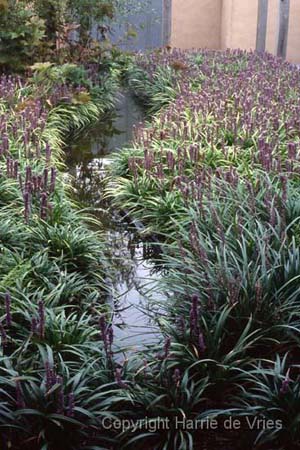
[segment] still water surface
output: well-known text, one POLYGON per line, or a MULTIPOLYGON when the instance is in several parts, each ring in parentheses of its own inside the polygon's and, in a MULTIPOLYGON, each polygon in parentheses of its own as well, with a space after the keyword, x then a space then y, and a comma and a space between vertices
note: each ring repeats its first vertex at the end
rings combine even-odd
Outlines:
POLYGON ((114 333, 117 341, 120 346, 139 348, 146 344, 157 341, 158 337, 157 331, 149 319, 151 312, 147 310, 147 301, 142 291, 143 286, 147 285, 147 292, 158 278, 153 264, 145 255, 148 244, 137 239, 136 234, 130 227, 120 222, 120 218, 109 206, 103 198, 103 180, 110 163, 112 153, 129 144, 132 138, 133 126, 144 120, 144 112, 129 93, 125 92, 121 97, 114 114, 108 116, 94 128, 88 131, 78 139, 74 141, 68 150, 66 162, 73 180, 74 198, 81 206, 100 218, 104 229, 107 252, 110 260, 112 273, 115 272, 116 276, 110 281, 112 294, 110 299, 114 310, 114 333))

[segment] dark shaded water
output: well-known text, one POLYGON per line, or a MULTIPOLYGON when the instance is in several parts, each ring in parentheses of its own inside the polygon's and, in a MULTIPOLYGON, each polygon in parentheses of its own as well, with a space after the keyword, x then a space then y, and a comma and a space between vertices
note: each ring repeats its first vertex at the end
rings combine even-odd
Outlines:
POLYGON ((92 129, 88 130, 76 140, 72 144, 67 152, 66 163, 72 176, 72 183, 74 190, 74 199, 84 208, 98 217, 101 221, 107 244, 106 248, 111 266, 112 279, 107 281, 111 287, 112 294, 110 300, 113 305, 114 315, 115 335, 120 346, 136 347, 153 342, 157 340, 157 331, 151 324, 149 319, 150 311, 147 311, 147 302, 142 292, 146 284, 148 292, 157 280, 157 273, 153 264, 146 256, 147 243, 141 241, 134 229, 121 222, 118 214, 114 212, 103 197, 104 179, 111 160, 111 154, 128 144, 132 140, 133 125, 140 123, 144 118, 143 110, 135 102, 132 96, 125 92, 122 96, 114 114, 107 117, 92 129))
MULTIPOLYGON (((84 134, 74 141, 68 149, 66 163, 69 169, 69 173, 73 176, 73 184, 75 191, 75 199, 84 207, 93 207, 93 213, 97 213, 97 209, 105 207, 102 196, 103 186, 103 179, 107 167, 110 163, 112 153, 129 144, 132 138, 133 128, 134 125, 144 120, 144 114, 143 110, 134 100, 130 93, 124 91, 120 96, 115 113, 107 115, 104 119, 91 129, 86 130, 84 134)), ((105 220, 105 214, 101 215, 101 211, 98 211, 98 215, 105 220)))

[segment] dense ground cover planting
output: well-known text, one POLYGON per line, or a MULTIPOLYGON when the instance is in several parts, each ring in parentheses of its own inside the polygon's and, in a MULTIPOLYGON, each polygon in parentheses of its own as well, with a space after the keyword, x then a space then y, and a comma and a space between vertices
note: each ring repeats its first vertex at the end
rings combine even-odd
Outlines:
POLYGON ((1 240, 0 311, 0 427, 1 449, 60 449, 143 448, 147 446, 159 448, 191 446, 192 436, 188 433, 177 432, 175 426, 177 417, 182 417, 182 411, 190 418, 198 417, 200 405, 203 417, 209 416, 211 406, 202 393, 210 385, 207 378, 193 381, 189 376, 190 368, 180 373, 175 359, 170 359, 170 341, 167 336, 164 344, 121 361, 119 348, 114 343, 114 333, 101 298, 106 289, 107 277, 113 276, 105 258, 106 250, 100 233, 91 232, 86 223, 94 220, 77 211, 68 195, 68 181, 63 174, 62 145, 70 130, 80 129, 96 119, 111 105, 113 77, 102 92, 74 66, 55 66, 43 64, 35 67, 36 72, 30 82, 4 75, 1 79, 1 122, 0 231, 1 240), (154 423, 160 418, 170 421, 170 427, 162 431, 154 423), (126 420, 124 429, 120 429, 120 420, 126 420))
MULTIPOLYGON (((162 304, 153 303, 153 310, 158 306, 163 332, 170 341, 170 355, 163 370, 169 365, 179 373, 188 373, 190 385, 195 383, 213 409, 232 409, 232 414, 252 415, 282 421, 282 427, 268 430, 263 427, 252 432, 257 448, 299 448, 299 266, 299 110, 300 74, 298 69, 267 54, 262 55, 237 51, 218 52, 165 50, 145 56, 138 56, 128 73, 129 83, 137 95, 153 110, 166 106, 146 125, 137 130, 134 145, 116 156, 112 174, 118 177, 109 189, 116 205, 144 223, 148 232, 160 236, 164 243, 164 254, 161 261, 166 273, 159 287, 169 298, 162 304), (198 383, 206 384, 202 392, 198 383)), ((192 449, 186 434, 186 447, 192 449)), ((238 439, 234 440, 234 448, 238 448, 238 439)))
POLYGON ((103 350, 103 340, 109 332, 103 315, 102 338, 98 323, 106 287, 104 280, 107 276, 104 246, 100 233, 90 231, 86 224, 94 220, 79 212, 69 199, 68 182, 60 171, 62 167, 62 146, 68 134, 96 121, 113 104, 116 93, 116 77, 111 76, 104 88, 97 83, 98 69, 93 66, 85 70, 72 65, 58 67, 48 64, 36 66, 31 82, 5 75, 0 78, 0 254, 0 312, 1 316, 0 399, 1 448, 56 448, 79 448, 81 444, 99 442, 96 432, 90 436, 97 412, 101 411, 102 386, 114 380, 114 371, 110 364, 109 350, 113 338, 110 334, 108 349, 103 350))
MULTIPOLYGON (((66 194, 63 180, 57 169, 62 163, 62 150, 63 140, 72 129, 79 129, 89 123, 97 120, 107 107, 111 106, 112 98, 102 96, 102 102, 84 87, 68 85, 57 80, 46 86, 43 82, 41 74, 36 74, 31 83, 5 76, 1 77, 1 197, 2 233, 1 240, 3 247, 1 282, 3 290, 16 287, 16 282, 23 291, 27 283, 29 292, 44 296, 53 291, 54 285, 62 295, 59 279, 64 283, 62 274, 58 263, 60 257, 64 268, 68 269, 65 275, 68 279, 77 268, 83 277, 92 274, 98 263, 93 237, 85 227, 81 227, 82 218, 71 205, 66 194), (32 271, 37 280, 36 284, 29 275, 32 271), (42 288, 42 292, 36 292, 37 285, 42 288), (32 261, 33 256, 35 264, 28 264, 28 260, 32 261), (53 273, 53 281, 49 274, 53 273)), ((50 78, 52 67, 47 67, 47 77, 43 67, 43 75, 46 79, 50 78)), ((93 286, 92 280, 86 280, 86 286, 93 286)), ((98 290, 98 283, 95 276, 95 289, 98 290)), ((84 277, 79 284, 78 278, 78 287, 83 283, 84 277)))
MULTIPOLYGON (((258 172, 274 174, 297 174, 299 170, 298 155, 299 116, 298 95, 300 75, 298 69, 276 60, 270 56, 260 57, 254 54, 239 53, 235 54, 210 53, 198 56, 202 62, 197 69, 198 76, 194 76, 196 55, 192 53, 185 57, 184 61, 189 58, 192 65, 191 69, 172 69, 174 54, 168 52, 161 55, 163 70, 159 64, 159 52, 154 59, 159 68, 157 73, 151 56, 148 62, 150 71, 149 79, 144 72, 146 91, 152 89, 156 103, 160 106, 164 100, 156 92, 160 83, 164 85, 164 69, 176 77, 176 71, 180 70, 177 89, 173 84, 174 93, 178 98, 151 122, 151 126, 141 129, 138 133, 134 148, 120 154, 115 165, 115 175, 126 175, 130 172, 131 177, 120 179, 118 195, 126 197, 126 206, 136 205, 134 214, 138 214, 140 204, 142 213, 146 212, 150 222, 160 221, 169 228, 170 222, 165 222, 169 212, 177 212, 183 192, 198 186, 204 168, 218 173, 223 170, 228 171, 227 178, 234 179, 238 176, 245 176, 249 181, 253 180, 258 172), (160 214, 160 208, 164 209, 164 203, 169 201, 176 207, 168 212, 168 204, 166 208, 167 215, 160 214), (140 192, 144 194, 141 203, 137 202, 140 192), (152 210, 157 212, 157 217, 150 217, 152 210), (186 81, 192 75, 192 80, 190 84, 186 81), (172 191, 174 185, 179 188, 172 191), (164 195, 156 195, 159 191, 164 195)), ((132 75, 131 84, 137 87, 136 93, 140 87, 141 70, 139 67, 132 75)), ((176 63, 179 56, 175 51, 176 63)), ((169 85, 168 78, 165 84, 169 85)))
POLYGON ((299 105, 300 75, 298 69, 271 56, 241 52, 179 51, 166 49, 146 56, 140 55, 128 66, 127 79, 130 86, 151 111, 158 111, 149 124, 137 129, 133 146, 117 154, 112 169, 113 180, 108 191, 117 209, 126 209, 131 217, 142 221, 148 233, 160 237, 164 253, 158 262, 165 269, 156 290, 164 292, 164 302, 158 302, 152 292, 152 312, 158 311, 163 342, 122 358, 109 318, 109 311, 103 302, 108 277, 114 276, 106 258, 106 246, 99 232, 91 231, 88 224, 96 221, 78 211, 70 199, 68 179, 63 173, 63 144, 68 134, 87 126, 113 105, 122 69, 114 63, 100 74, 98 65, 36 64, 30 82, 4 75, 0 80, 0 440, 3 449, 168 449, 218 448, 299 449, 300 416, 299 339, 300 212, 299 189, 299 105), (223 429, 229 416, 238 421, 238 429, 223 429))

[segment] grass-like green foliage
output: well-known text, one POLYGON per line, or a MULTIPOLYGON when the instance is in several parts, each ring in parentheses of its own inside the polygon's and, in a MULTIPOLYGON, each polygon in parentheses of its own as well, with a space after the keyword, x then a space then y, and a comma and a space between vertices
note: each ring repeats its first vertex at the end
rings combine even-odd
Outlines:
POLYGON ((113 75, 104 88, 95 82, 96 67, 91 74, 72 66, 59 67, 40 65, 30 81, 4 76, 0 80, 0 125, 1 129, 0 148, 0 375, 0 449, 67 449, 90 448, 94 445, 110 445, 114 432, 103 434, 98 425, 102 416, 113 414, 114 401, 109 400, 113 391, 117 397, 118 386, 115 380, 116 365, 112 358, 111 347, 113 339, 108 323, 102 314, 104 309, 103 302, 107 287, 105 281, 107 274, 103 239, 100 232, 92 231, 88 223, 95 225, 95 219, 79 211, 70 199, 68 179, 62 173, 62 147, 68 135, 98 120, 102 114, 112 106, 117 88, 117 74, 113 75), (86 80, 86 86, 78 86, 81 76, 86 80))
POLYGON ((299 233, 299 106, 300 74, 297 69, 270 56, 241 52, 183 52, 167 50, 145 58, 137 56, 137 64, 128 67, 128 81, 138 96, 144 88, 142 98, 153 111, 164 107, 147 126, 137 130, 133 147, 119 153, 112 168, 113 179, 108 191, 117 206, 144 223, 148 232, 160 237, 163 250, 159 262, 165 270, 157 288, 165 294, 165 301, 158 303, 153 294, 153 312, 157 311, 164 341, 120 361, 108 313, 101 301, 107 273, 104 247, 100 234, 91 231, 86 223, 92 219, 77 211, 68 196, 68 183, 59 171, 63 141, 70 131, 80 130, 102 113, 112 102, 111 91, 117 78, 99 86, 82 68, 66 65, 59 68, 48 64, 37 67, 31 84, 7 77, 0 79, 0 125, 1 129, 0 194, 0 422, 1 448, 44 450, 114 449, 189 450, 196 448, 220 448, 223 421, 230 416, 240 420, 244 428, 231 436, 231 446, 245 450, 299 449, 299 278, 300 274, 299 233), (219 428, 213 433, 195 426, 183 425, 184 421, 218 420, 219 428), (257 419, 273 421, 271 426, 254 426, 257 419), (121 430, 112 421, 126 419, 121 430))
POLYGON ((269 429, 262 427, 256 439, 257 445, 272 445, 272 442, 277 441, 280 448, 288 448, 295 449, 299 448, 299 397, 300 393, 299 386, 299 365, 289 365, 287 354, 281 358, 277 357, 274 362, 267 362, 267 366, 260 365, 252 367, 246 375, 247 380, 251 386, 248 392, 243 391, 241 397, 237 396, 237 403, 241 407, 240 411, 244 414, 245 410, 249 416, 257 420, 262 417, 266 420, 273 421, 277 421, 280 426, 275 430, 269 429))
MULTIPOLYGON (((253 181, 261 170, 270 174, 287 173, 296 176, 299 172, 298 154, 299 128, 297 100, 300 76, 298 69, 271 57, 244 53, 199 52, 203 62, 195 67, 196 54, 191 53, 183 59, 187 73, 183 78, 181 70, 178 79, 178 88, 173 85, 177 99, 168 107, 163 109, 148 126, 136 131, 137 135, 132 149, 125 150, 116 156, 113 174, 121 177, 113 191, 117 202, 141 216, 145 216, 143 221, 156 227, 159 222, 169 229, 170 223, 169 219, 180 209, 183 189, 191 189, 194 182, 196 185, 204 169, 210 169, 214 174, 223 169, 228 171, 227 177, 238 175, 253 181), (191 67, 187 66, 187 60, 191 60, 191 67), (194 77, 189 78, 190 71, 194 77)), ((161 66, 176 75, 176 71, 172 67, 179 57, 178 52, 171 53, 167 52, 146 58, 144 73, 139 63, 137 69, 143 76, 154 98, 159 85, 164 82, 164 77, 159 77, 161 66), (148 76, 146 69, 151 72, 148 76)))
MULTIPOLYGON (((152 111, 159 110, 152 121, 137 130, 133 146, 117 154, 112 169, 112 182, 107 191, 115 205, 144 223, 146 232, 160 236, 163 253, 159 262, 164 269, 162 278, 157 287, 168 299, 158 303, 153 295, 153 310, 159 311, 159 322, 170 351, 159 371, 165 381, 175 369, 175 380, 188 379, 189 400, 203 394, 205 410, 198 405, 198 417, 203 413, 222 419, 230 414, 240 416, 246 431, 235 437, 234 448, 299 448, 300 429, 297 408, 300 378, 296 374, 299 355, 299 279, 300 273, 299 256, 299 147, 300 129, 297 99, 300 93, 300 72, 294 66, 268 55, 235 51, 218 52, 165 50, 144 56, 139 55, 128 71, 129 84, 136 94, 152 111), (251 416, 275 421, 268 431, 263 424, 257 428, 249 426, 251 416), (191 394, 192 383, 197 390, 191 394), (249 439, 250 444, 243 441, 243 436, 249 439)), ((201 438, 196 430, 181 434, 178 430, 171 436, 165 437, 161 449, 176 442, 177 448, 193 448, 201 438)), ((188 415, 189 405, 185 404, 183 411, 188 415)))
POLYGON ((6 128, 2 138, 2 155, 0 184, 1 196, 1 241, 4 260, 0 262, 3 268, 0 279, 1 292, 16 288, 45 298, 49 294, 54 302, 63 303, 69 295, 74 303, 88 295, 99 299, 99 291, 104 288, 103 279, 105 275, 101 266, 102 248, 100 235, 91 231, 82 223, 93 220, 78 212, 67 196, 68 186, 56 168, 61 166, 61 154, 63 141, 71 130, 79 130, 89 124, 95 122, 109 105, 111 101, 100 103, 92 98, 92 94, 64 84, 54 84, 45 88, 41 79, 34 79, 32 84, 25 85, 20 81, 4 78, 1 80, 7 96, 2 98, 3 109, 2 118, 6 128), (78 101, 76 95, 87 95, 87 101, 78 101), (65 96, 65 102, 60 100, 62 91, 65 96), (47 97, 52 109, 47 106, 47 97))

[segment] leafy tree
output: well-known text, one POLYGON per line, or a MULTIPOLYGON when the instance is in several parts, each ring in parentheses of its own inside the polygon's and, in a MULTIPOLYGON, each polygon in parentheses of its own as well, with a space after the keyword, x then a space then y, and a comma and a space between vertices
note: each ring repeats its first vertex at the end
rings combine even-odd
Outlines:
POLYGON ((21 68, 26 63, 32 61, 37 50, 38 49, 45 34, 45 24, 43 19, 37 15, 31 4, 25 1, 9 0, 0 0, 0 67, 6 69, 12 68, 17 69, 21 68))

